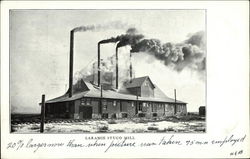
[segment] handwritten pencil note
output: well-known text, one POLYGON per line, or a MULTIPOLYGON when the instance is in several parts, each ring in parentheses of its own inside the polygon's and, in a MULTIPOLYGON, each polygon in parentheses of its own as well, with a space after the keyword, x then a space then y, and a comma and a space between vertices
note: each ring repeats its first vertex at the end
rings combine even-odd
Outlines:
POLYGON ((184 140, 183 139, 179 139, 178 135, 166 135, 159 139, 151 141, 137 141, 134 136, 111 136, 107 137, 107 136, 96 137, 86 136, 83 140, 71 139, 66 140, 62 142, 39 142, 32 138, 25 140, 19 139, 21 140, 12 141, 5 145, 6 149, 12 151, 20 151, 27 150, 33 153, 37 153, 38 151, 65 148, 67 148, 69 151, 75 149, 81 150, 81 149, 100 148, 99 150, 102 150, 103 153, 108 153, 114 151, 118 149, 129 148, 134 149, 132 148, 166 147, 170 146, 185 147, 199 146, 204 147, 213 145, 219 148, 227 146, 231 148, 232 152, 228 153, 228 156, 239 156, 245 153, 243 149, 235 149, 236 144, 238 148, 241 143, 246 142, 247 135, 243 134, 245 135, 239 136, 233 135, 225 136, 224 138, 214 139, 194 140, 193 138, 184 140))

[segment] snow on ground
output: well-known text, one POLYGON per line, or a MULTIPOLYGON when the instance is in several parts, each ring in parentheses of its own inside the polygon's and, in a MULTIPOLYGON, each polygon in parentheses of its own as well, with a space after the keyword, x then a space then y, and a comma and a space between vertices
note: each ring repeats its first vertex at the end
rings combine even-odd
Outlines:
MULTIPOLYGON (((106 133, 128 133, 161 132, 186 132, 184 133, 193 132, 205 132, 205 121, 191 121, 185 122, 181 121, 177 122, 167 121, 152 121, 150 122, 137 120, 130 120, 111 120, 103 121, 99 120, 93 121, 84 121, 80 122, 68 123, 67 121, 63 121, 59 123, 45 123, 44 133, 93 133, 97 132, 106 133)), ((40 133, 40 124, 17 124, 12 126, 13 133, 40 133)))

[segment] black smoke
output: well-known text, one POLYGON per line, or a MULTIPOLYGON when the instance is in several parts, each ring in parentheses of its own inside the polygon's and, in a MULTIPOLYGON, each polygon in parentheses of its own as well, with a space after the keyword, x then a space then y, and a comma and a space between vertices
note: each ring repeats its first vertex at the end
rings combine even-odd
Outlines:
POLYGON ((190 68, 193 70, 201 71, 205 70, 205 58, 204 47, 205 49, 204 32, 202 31, 195 33, 188 38, 188 39, 181 43, 174 44, 170 42, 164 43, 157 39, 143 39, 138 42, 138 41, 132 45, 131 46, 131 52, 145 52, 155 56, 156 58, 157 59, 163 61, 165 65, 169 66, 169 65, 175 70, 179 72, 186 68, 190 68))
POLYGON ((188 44, 195 45, 202 49, 205 49, 205 35, 204 31, 200 31, 193 34, 188 35, 190 36, 186 41, 185 39, 185 43, 188 44))
POLYGON ((144 35, 140 34, 137 34, 138 31, 134 28, 129 28, 126 33, 127 34, 123 34, 115 37, 112 37, 108 39, 106 39, 99 41, 99 44, 110 43, 114 43, 118 42, 117 46, 118 48, 123 46, 130 45, 132 46, 137 43, 142 39, 144 38, 144 35))
POLYGON ((100 41, 99 44, 104 43, 117 43, 116 48, 122 47, 128 45, 132 46, 131 47, 130 53, 138 53, 138 52, 151 54, 157 59, 162 61, 165 65, 170 67, 179 72, 187 68, 200 72, 206 70, 205 44, 204 31, 200 31, 192 34, 189 34, 187 39, 182 42, 176 44, 169 42, 163 43, 158 39, 148 39, 144 38, 144 35, 140 34, 136 28, 129 28, 126 32, 126 34, 121 35, 100 41))

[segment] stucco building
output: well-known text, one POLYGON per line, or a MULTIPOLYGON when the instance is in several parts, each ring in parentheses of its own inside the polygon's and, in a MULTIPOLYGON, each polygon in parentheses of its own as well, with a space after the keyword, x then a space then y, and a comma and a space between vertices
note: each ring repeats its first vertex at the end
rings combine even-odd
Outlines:
POLYGON ((46 101, 46 114, 45 112, 47 118, 58 118, 79 119, 102 118, 123 118, 144 117, 148 118, 164 116, 183 115, 187 115, 187 110, 186 103, 184 102, 167 97, 151 80, 148 76, 136 78, 124 83, 119 89, 114 89, 108 84, 102 84, 100 88, 96 85, 87 81, 79 80, 73 87, 72 97, 70 97, 67 92, 63 95, 59 97, 46 101))

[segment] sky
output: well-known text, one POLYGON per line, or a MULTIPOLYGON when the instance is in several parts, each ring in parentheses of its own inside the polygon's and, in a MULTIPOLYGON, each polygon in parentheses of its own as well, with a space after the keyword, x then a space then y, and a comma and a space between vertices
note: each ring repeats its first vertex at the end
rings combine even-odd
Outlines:
MULTIPOLYGON (((134 27, 147 38, 154 38, 164 42, 180 43, 187 39, 190 34, 205 30, 205 10, 12 10, 10 13, 10 86, 11 108, 11 112, 28 113, 40 113, 40 108, 38 104, 41 100, 41 95, 45 94, 47 100, 64 94, 68 87, 69 55, 69 42, 70 30, 76 27, 92 25, 97 26, 95 30, 75 33, 74 54, 74 73, 86 67, 92 62, 96 60, 97 54, 97 45, 98 41, 126 33, 127 28, 134 27)), ((132 61, 136 77, 149 75, 152 81, 169 97, 174 97, 174 89, 177 89, 177 99, 188 103, 187 107, 188 111, 198 111, 198 107, 206 104, 206 84, 205 80, 200 78, 199 74, 187 69, 181 72, 177 72, 172 70, 148 54, 135 54, 132 59, 141 59, 132 61)), ((101 46, 101 58, 106 58, 113 55, 115 50, 115 45, 111 43, 101 46)))

